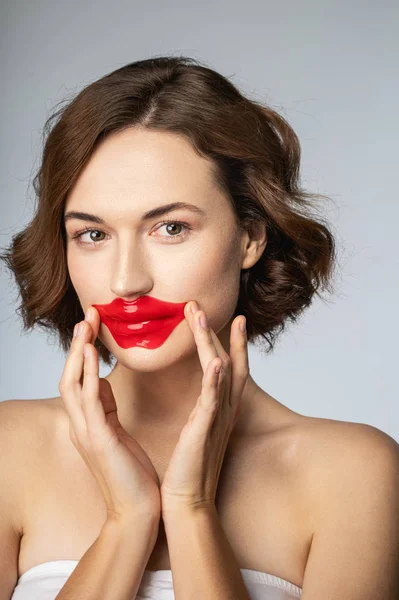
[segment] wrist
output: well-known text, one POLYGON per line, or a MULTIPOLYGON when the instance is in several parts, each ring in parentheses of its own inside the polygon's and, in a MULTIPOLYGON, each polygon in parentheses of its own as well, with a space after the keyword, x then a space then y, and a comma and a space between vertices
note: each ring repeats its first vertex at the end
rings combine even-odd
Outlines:
POLYGON ((102 540, 102 544, 113 557, 120 557, 124 556, 125 560, 129 562, 129 568, 138 565, 144 569, 153 551, 158 535, 158 525, 155 519, 132 518, 127 516, 118 518, 113 517, 105 521, 102 528, 98 539, 102 540))
POLYGON ((205 514, 214 516, 218 514, 217 511, 216 506, 208 503, 197 504, 193 505, 193 504, 188 505, 181 503, 177 503, 175 504, 169 504, 162 512, 162 517, 165 524, 183 520, 186 519, 194 519, 205 514))
POLYGON ((131 537, 134 532, 148 536, 157 536, 159 527, 159 523, 160 517, 151 513, 144 515, 136 515, 138 514, 130 515, 109 515, 103 526, 107 531, 114 532, 115 535, 125 537, 131 537))

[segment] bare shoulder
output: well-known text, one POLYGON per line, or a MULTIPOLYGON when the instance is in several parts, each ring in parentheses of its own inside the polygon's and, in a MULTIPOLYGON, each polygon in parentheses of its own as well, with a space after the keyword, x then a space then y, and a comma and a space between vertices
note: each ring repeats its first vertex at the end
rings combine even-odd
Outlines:
POLYGON ((45 399, 23 399, 19 400, 15 399, 7 400, 0 402, 0 430, 3 436, 13 435, 13 449, 17 450, 21 450, 43 440, 43 436, 46 432, 50 433, 48 426, 49 419, 61 410, 56 398, 47 398, 45 399), (22 435, 25 432, 26 436, 22 435))
POLYGON ((305 490, 306 505, 312 533, 307 553, 302 588, 304 596, 314 598, 332 597, 337 598, 396 598, 399 584, 399 571, 392 566, 399 562, 399 445, 396 440, 380 429, 367 424, 321 419, 305 418, 298 427, 300 443, 295 444, 300 457, 298 461, 301 483, 297 485, 300 491, 305 490))
MULTIPOLYGON (((326 451, 329 456, 331 451, 338 461, 346 460, 351 458, 345 453, 348 451, 360 452, 378 448, 390 450, 395 452, 399 446, 397 441, 385 432, 371 425, 365 423, 351 422, 330 419, 301 416, 297 426, 301 429, 302 436, 309 444, 309 451, 326 451)), ((323 454, 318 454, 321 459, 323 454)))
POLYGON ((373 457, 377 460, 383 458, 395 460, 398 456, 399 446, 398 442, 385 432, 369 424, 318 418, 307 418, 304 430, 308 429, 309 433, 307 449, 313 453, 312 463, 315 469, 322 467, 327 472, 331 474, 335 473, 337 477, 342 476, 351 468, 355 469, 361 465, 366 466, 373 457))
POLYGON ((394 485, 399 493, 399 443, 383 431, 369 424, 318 418, 305 417, 298 426, 300 433, 299 438, 301 442, 296 445, 300 449, 301 479, 306 490, 314 522, 312 526, 315 532, 329 517, 332 510, 344 510, 351 496, 357 502, 362 502, 362 496, 368 495, 378 484, 382 495, 385 489, 388 495, 394 485))
POLYGON ((24 501, 30 498, 29 493, 34 475, 38 467, 38 456, 44 456, 52 437, 57 434, 50 425, 56 421, 51 421, 51 417, 58 408, 53 399, 19 400, 12 399, 0 402, 0 440, 1 462, 0 475, 2 480, 7 482, 7 487, 13 498, 15 525, 16 529, 22 533, 23 529, 25 508, 24 501))

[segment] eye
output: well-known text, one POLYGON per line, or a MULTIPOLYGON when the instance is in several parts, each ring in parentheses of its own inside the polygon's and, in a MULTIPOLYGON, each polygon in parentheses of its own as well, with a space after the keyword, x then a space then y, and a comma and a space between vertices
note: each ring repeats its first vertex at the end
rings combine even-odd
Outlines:
MULTIPOLYGON (((169 233, 171 233, 171 225, 176 225, 180 228, 184 228, 186 232, 173 235, 160 236, 169 241, 166 243, 175 243, 172 241, 176 238, 181 239, 185 239, 189 234, 189 232, 192 228, 188 223, 180 221, 175 221, 170 219, 162 222, 159 226, 157 230, 165 226, 169 229, 169 233)), ((96 233, 101 235, 102 234, 106 235, 104 231, 98 229, 94 229, 87 227, 82 230, 77 232, 71 236, 73 240, 77 239, 76 240, 79 245, 86 246, 96 246, 105 240, 92 240, 88 242, 82 241, 82 236, 86 234, 96 233)))
POLYGON ((186 230, 185 233, 178 233, 177 235, 167 236, 161 236, 164 237, 181 238, 186 236, 191 228, 187 223, 179 221, 167 220, 160 224, 159 229, 166 226, 166 229, 169 230, 169 233, 172 233, 171 227, 172 225, 176 226, 181 229, 182 227, 186 230))

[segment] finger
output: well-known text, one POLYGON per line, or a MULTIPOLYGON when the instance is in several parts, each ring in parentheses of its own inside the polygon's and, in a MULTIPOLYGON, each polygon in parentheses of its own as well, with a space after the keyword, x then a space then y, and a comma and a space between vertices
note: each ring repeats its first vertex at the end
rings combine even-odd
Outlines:
POLYGON ((221 383, 223 375, 222 371, 218 374, 217 367, 221 367, 221 360, 218 358, 211 361, 208 365, 206 371, 199 404, 194 416, 193 423, 194 431, 205 441, 214 421, 217 416, 220 402, 220 395, 221 383))
POLYGON ((81 391, 83 379, 83 346, 89 329, 86 323, 86 328, 84 328, 81 336, 74 337, 72 341, 69 354, 65 363, 59 386, 59 390, 66 409, 70 418, 74 429, 77 434, 86 430, 86 421, 82 410, 81 391))
MULTIPOLYGON (((231 358, 224 348, 213 329, 209 325, 209 335, 217 354, 222 360, 222 366, 225 373, 224 378, 224 391, 222 404, 230 398, 231 364, 231 358)), ((191 311, 191 306, 196 306, 196 302, 192 300, 187 308, 187 316, 195 336, 196 322, 196 318, 200 311, 196 311, 195 316, 191 311)), ((201 359, 200 348, 197 342, 200 358, 201 359)), ((204 366, 201 362, 204 371, 205 370, 204 366)))
MULTIPOLYGON (((210 326, 210 331, 214 345, 218 354, 222 359, 224 361, 229 358, 229 356, 213 329, 210 326)), ((193 319, 194 315, 191 311, 191 305, 196 303, 190 301, 189 305, 186 312, 186 317, 190 324, 193 323, 193 319)))
POLYGON ((75 327, 82 326, 81 333, 76 335, 72 341, 70 354, 71 356, 71 360, 67 367, 67 380, 71 386, 75 387, 80 393, 84 382, 83 371, 84 358, 83 353, 84 344, 90 341, 92 334, 92 330, 90 324, 86 321, 82 321, 75 327))
POLYGON ((100 316, 98 310, 94 307, 97 305, 91 305, 86 308, 85 315, 85 320, 90 324, 91 330, 91 336, 89 341, 94 345, 96 340, 98 336, 99 331, 101 322, 100 316))
POLYGON ((246 323, 246 319, 241 315, 233 321, 230 334, 231 377, 230 400, 233 408, 236 408, 240 400, 249 375, 249 369, 248 346, 246 332, 242 332, 240 329, 240 323, 242 322, 246 323))
POLYGON ((206 321, 206 313, 202 310, 198 310, 192 317, 190 325, 192 329, 195 341, 196 341, 198 353, 203 371, 205 373, 208 363, 213 359, 219 356, 212 337, 209 325, 207 325, 207 329, 202 326, 201 322, 201 318, 205 317, 206 321))
POLYGON ((88 431, 98 431, 106 425, 106 419, 104 409, 100 397, 99 365, 98 358, 98 352, 92 344, 86 343, 84 346, 84 381, 82 389, 82 404, 83 410, 86 420, 88 431))

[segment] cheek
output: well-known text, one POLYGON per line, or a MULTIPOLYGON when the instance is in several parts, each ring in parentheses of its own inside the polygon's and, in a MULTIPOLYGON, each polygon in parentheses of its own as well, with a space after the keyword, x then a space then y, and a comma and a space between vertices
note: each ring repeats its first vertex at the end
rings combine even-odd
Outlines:
POLYGON ((216 332, 220 331, 232 317, 236 306, 239 292, 241 266, 239 253, 235 247, 223 245, 209 254, 205 253, 190 263, 184 268, 184 272, 179 284, 179 296, 196 300, 201 308, 207 313, 212 329, 216 332))
POLYGON ((225 289, 226 293, 235 289, 235 274, 240 272, 238 259, 233 256, 231 251, 222 246, 217 247, 203 244, 196 251, 187 253, 182 261, 171 262, 163 271, 165 282, 174 283, 181 296, 188 296, 208 298, 210 294, 216 295, 225 289))
POLYGON ((81 268, 74 268, 71 263, 68 268, 69 268, 69 275, 73 286, 78 297, 82 300, 85 291, 87 292, 88 284, 90 287, 90 280, 88 281, 84 273, 81 268))
POLYGON ((67 263, 69 275, 73 286, 82 306, 85 306, 91 302, 93 298, 102 298, 105 283, 104 278, 105 273, 104 269, 98 268, 96 266, 96 274, 94 278, 93 273, 93 264, 88 261, 85 264, 85 261, 71 253, 67 257, 67 263))

